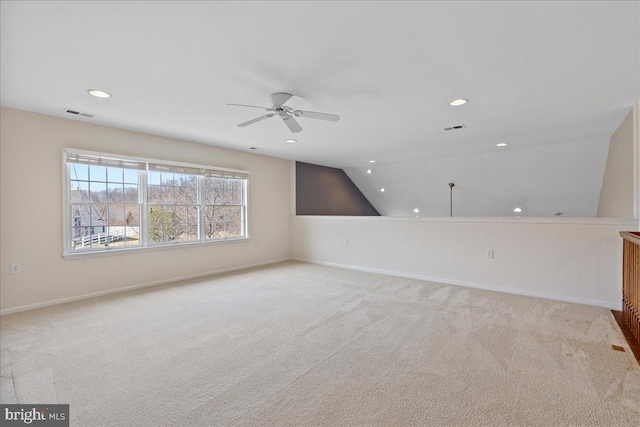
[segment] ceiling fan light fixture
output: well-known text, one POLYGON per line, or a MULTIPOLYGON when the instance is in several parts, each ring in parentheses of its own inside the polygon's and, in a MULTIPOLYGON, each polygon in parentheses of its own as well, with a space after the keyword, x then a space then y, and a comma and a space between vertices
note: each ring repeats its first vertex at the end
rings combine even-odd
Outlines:
POLYGON ((111 97, 111 94, 105 91, 104 91, 97 89, 90 89, 86 91, 91 95, 100 98, 107 98, 111 97))
POLYGON ((450 105, 453 106, 460 106, 465 104, 469 101, 468 100, 463 98, 458 98, 460 99, 455 99, 450 102, 450 105))
MULTIPOLYGON (((275 117, 281 118, 287 127, 293 133, 301 132, 303 129, 295 118, 314 119, 335 122, 340 121, 340 116, 335 114, 326 113, 301 110, 294 110, 292 107, 284 105, 289 99, 295 96, 287 93, 274 93, 269 98, 271 103, 271 107, 264 107, 251 105, 230 103, 226 105, 254 108, 265 110, 266 114, 251 120, 238 124, 238 127, 245 127, 266 119, 268 118, 275 117)), ((303 99, 302 97, 296 97, 303 99)))

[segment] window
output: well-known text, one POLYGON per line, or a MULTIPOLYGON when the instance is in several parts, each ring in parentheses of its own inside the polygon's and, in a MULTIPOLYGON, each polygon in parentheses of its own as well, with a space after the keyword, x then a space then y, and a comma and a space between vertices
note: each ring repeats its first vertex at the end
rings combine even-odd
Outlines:
POLYGON ((64 200, 66 229, 65 254, 135 248, 141 248, 179 244, 241 239, 247 238, 247 172, 185 164, 69 150, 65 150, 66 184, 67 189, 64 200))
POLYGON ((151 244, 165 243, 175 241, 200 241, 199 225, 198 178, 197 170, 189 171, 183 168, 152 164, 148 173, 147 199, 148 205, 149 240, 151 244))
POLYGON ((244 206, 244 190, 243 179, 230 174, 222 174, 205 177, 204 205, 205 207, 205 224, 206 228, 205 239, 233 238, 242 236, 245 221, 244 217, 245 213, 244 206))

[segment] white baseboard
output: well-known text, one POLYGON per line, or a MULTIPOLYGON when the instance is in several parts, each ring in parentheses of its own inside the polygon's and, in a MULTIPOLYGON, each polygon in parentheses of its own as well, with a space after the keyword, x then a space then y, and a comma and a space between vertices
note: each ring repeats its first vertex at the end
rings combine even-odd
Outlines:
POLYGON ((569 296, 556 294, 552 294, 534 291, 509 288, 481 283, 463 281, 452 279, 415 274, 357 266, 335 263, 319 261, 308 259, 293 257, 290 259, 295 261, 341 268, 387 275, 446 284, 487 290, 525 296, 530 296, 540 298, 587 305, 608 308, 606 309, 622 311, 622 303, 615 303, 569 296))
POLYGON ((167 279, 120 288, 64 298, 0 310, 0 315, 5 315, 72 302, 134 290, 187 280, 194 279, 253 268, 274 264, 291 260, 295 261, 374 273, 413 279, 494 291, 526 296, 530 296, 547 299, 602 307, 620 311, 622 307, 621 303, 614 303, 555 294, 551 294, 533 291, 514 289, 474 282, 470 282, 444 278, 386 270, 335 263, 292 257, 218 270, 167 279))
POLYGON ((75 296, 58 299, 0 310, 0 316, 20 312, 56 305, 98 297, 150 287, 162 285, 170 283, 216 275, 258 267, 269 265, 291 260, 291 258, 284 258, 280 259, 247 265, 217 270, 201 273, 167 279, 130 286, 114 289, 75 296))

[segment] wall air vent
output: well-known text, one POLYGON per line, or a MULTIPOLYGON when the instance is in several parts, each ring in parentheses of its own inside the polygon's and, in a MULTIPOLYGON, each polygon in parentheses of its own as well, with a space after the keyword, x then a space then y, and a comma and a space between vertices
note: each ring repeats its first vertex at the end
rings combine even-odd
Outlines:
POLYGON ((449 127, 444 128, 444 132, 445 131, 457 130, 465 128, 465 125, 463 124, 459 124, 461 125, 457 125, 449 127))
POLYGON ((64 110, 64 112, 70 114, 80 116, 88 118, 93 118, 95 115, 91 113, 80 112, 75 110, 67 109, 64 110))

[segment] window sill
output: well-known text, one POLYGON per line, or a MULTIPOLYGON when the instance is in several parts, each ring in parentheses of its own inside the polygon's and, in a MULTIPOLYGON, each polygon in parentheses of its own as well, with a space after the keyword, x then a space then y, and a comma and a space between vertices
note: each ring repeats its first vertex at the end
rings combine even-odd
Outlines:
POLYGON ((195 247, 223 244, 246 242, 250 241, 250 237, 243 237, 239 238, 232 238, 220 240, 177 243, 172 244, 142 247, 131 247, 102 249, 83 252, 63 253, 63 259, 68 260, 97 257, 137 253, 159 251, 169 250, 178 248, 195 247))

